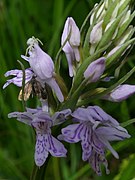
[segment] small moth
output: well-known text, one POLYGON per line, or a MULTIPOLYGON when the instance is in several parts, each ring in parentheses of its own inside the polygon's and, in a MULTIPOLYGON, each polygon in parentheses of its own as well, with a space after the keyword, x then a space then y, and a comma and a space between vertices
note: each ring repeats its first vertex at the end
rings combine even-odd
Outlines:
POLYGON ((18 100, 22 101, 24 97, 24 101, 27 101, 29 98, 32 92, 32 84, 29 82, 31 81, 27 82, 24 88, 24 93, 22 97, 22 88, 20 91, 18 96, 18 100))
POLYGON ((39 97, 37 98, 47 99, 47 94, 45 88, 43 88, 40 82, 35 79, 35 77, 33 77, 30 81, 26 83, 24 89, 24 93, 22 97, 22 89, 21 89, 19 94, 18 96, 18 100, 22 101, 23 97, 25 102, 26 101, 29 99, 29 98, 31 94, 37 96, 39 97))

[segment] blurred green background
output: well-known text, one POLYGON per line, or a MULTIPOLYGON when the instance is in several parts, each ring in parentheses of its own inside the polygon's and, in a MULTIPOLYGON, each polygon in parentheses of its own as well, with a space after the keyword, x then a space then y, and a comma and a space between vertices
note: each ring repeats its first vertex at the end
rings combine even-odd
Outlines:
MULTIPOLYGON (((17 68, 20 69, 20 65, 18 64, 17 59, 21 60, 26 67, 29 65, 21 59, 20 55, 25 54, 27 38, 34 36, 40 39, 44 44, 43 49, 54 59, 60 47, 60 39, 65 20, 68 16, 72 16, 80 28, 86 16, 98 0, 30 0, 0 0, 0 70, 1 74, 0 79, 0 180, 4 179, 15 180, 28 180, 32 171, 34 160, 33 156, 34 152, 35 141, 32 129, 23 124, 20 123, 13 119, 7 119, 7 113, 14 111, 22 111, 22 104, 18 100, 17 95, 18 97, 19 90, 16 86, 10 85, 7 89, 3 90, 2 87, 6 80, 4 73, 8 70, 17 68)), ((111 172, 110 175, 106 175, 103 168, 103 177, 98 177, 91 169, 89 165, 81 160, 81 149, 79 144, 69 146, 68 158, 51 158, 47 167, 46 180, 53 180, 51 179, 60 180, 107 180, 111 179, 118 180, 130 180, 135 178, 135 129, 134 125, 129 125, 127 128, 132 137, 131 139, 120 142, 113 143, 113 147, 117 150, 120 156, 120 160, 116 160, 109 152, 107 155, 109 166, 111 172)), ((120 122, 125 122, 125 121, 135 117, 135 95, 121 103, 101 102, 97 102, 104 110, 115 118, 120 122)), ((128 61, 127 65, 123 71, 126 72, 135 65, 135 60, 134 49, 132 49, 131 53, 127 58, 131 61, 128 61)), ((128 83, 135 84, 135 74, 128 81, 128 83)), ((34 107, 34 100, 29 104, 34 107)))

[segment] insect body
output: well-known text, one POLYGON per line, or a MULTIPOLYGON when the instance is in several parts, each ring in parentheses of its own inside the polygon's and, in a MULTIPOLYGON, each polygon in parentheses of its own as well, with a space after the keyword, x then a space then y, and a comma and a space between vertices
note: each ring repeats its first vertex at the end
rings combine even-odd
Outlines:
POLYGON ((22 88, 18 96, 18 100, 22 101, 24 98, 24 101, 27 101, 32 93, 33 97, 34 95, 37 96, 39 97, 37 98, 47 99, 47 94, 44 86, 43 88, 41 84, 39 81, 38 82, 34 76, 30 81, 25 84, 24 90, 24 94, 22 96, 22 88))

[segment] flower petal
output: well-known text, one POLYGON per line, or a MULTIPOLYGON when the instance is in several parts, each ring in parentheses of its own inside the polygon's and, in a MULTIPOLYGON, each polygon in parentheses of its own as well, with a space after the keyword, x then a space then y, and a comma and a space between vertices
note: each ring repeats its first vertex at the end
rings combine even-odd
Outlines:
POLYGON ((78 47, 73 47, 74 55, 77 62, 81 61, 80 60, 80 53, 78 47))
POLYGON ((119 124, 116 120, 104 111, 103 112, 103 108, 102 110, 99 106, 89 106, 88 108, 89 110, 92 109, 96 112, 90 111, 90 113, 94 120, 95 119, 101 121, 103 123, 110 123, 114 125, 114 126, 118 126, 119 124))
POLYGON ((71 17, 68 18, 69 33, 71 29, 71 35, 69 39, 69 41, 71 45, 71 46, 75 47, 73 46, 79 46, 80 44, 80 33, 79 29, 76 24, 73 18, 71 17))
POLYGON ((92 146, 87 142, 82 141, 81 143, 83 151, 82 154, 82 159, 83 161, 87 161, 89 158, 92 152, 92 146))
POLYGON ((30 113, 26 112, 13 112, 8 114, 8 118, 17 118, 18 121, 22 122, 31 126, 32 119, 33 117, 30 113))
POLYGON ((103 126, 105 127, 100 127, 96 129, 96 133, 100 136, 98 137, 103 136, 105 136, 103 137, 109 141, 111 141, 122 140, 126 138, 130 138, 130 136, 126 130, 126 129, 119 126, 117 129, 117 127, 113 128, 115 127, 107 127, 103 126))
POLYGON ((48 134, 47 137, 46 141, 47 145, 47 148, 49 152, 50 152, 52 156, 59 157, 66 157, 66 155, 67 151, 62 143, 52 136, 50 135, 52 134, 48 134))
POLYGON ((53 78, 46 80, 46 83, 53 89, 56 94, 56 95, 60 102, 63 102, 64 100, 63 94, 62 93, 55 79, 53 78))
POLYGON ((92 131, 91 130, 93 129, 89 129, 86 125, 85 127, 85 131, 84 136, 80 139, 82 140, 81 143, 82 148, 83 152, 82 153, 82 157, 83 161, 84 161, 88 160, 92 152, 92 150, 93 150, 91 141, 92 131))
POLYGON ((57 125, 63 123, 66 119, 71 113, 71 110, 69 109, 64 109, 66 110, 59 111, 54 114, 52 118, 53 122, 53 125, 57 125))
POLYGON ((119 159, 119 155, 118 154, 112 147, 108 141, 109 140, 107 140, 103 137, 99 136, 100 141, 104 144, 107 149, 109 149, 116 159, 119 159))
POLYGON ((103 164, 104 165, 106 170, 106 174, 109 174, 110 172, 108 168, 108 163, 104 155, 101 155, 93 151, 93 152, 90 158, 89 157, 89 162, 93 169, 97 174, 97 175, 101 176, 102 174, 100 165, 103 164))
POLYGON ((87 120, 93 117, 90 116, 89 118, 89 111, 85 108, 78 108, 70 115, 76 119, 78 119, 80 121, 89 121, 87 120))
POLYGON ((6 77, 11 76, 11 75, 15 76, 21 72, 23 71, 21 70, 16 69, 8 71, 3 75, 6 77))
MULTIPOLYGON (((8 81, 4 84, 3 89, 7 87, 8 85, 12 83, 19 87, 22 87, 23 73, 23 72, 24 71, 20 70, 14 69, 16 70, 11 70, 6 72, 5 75, 7 77, 11 75, 15 76, 17 76, 9 80, 6 80, 8 81)), ((25 70, 25 83, 26 83, 31 80, 33 75, 33 71, 29 68, 25 70)))
POLYGON ((37 137, 35 149, 35 161, 36 165, 40 167, 41 166, 43 165, 46 160, 46 159, 48 156, 48 152, 46 148, 46 139, 47 139, 46 135, 38 134, 37 137))
POLYGON ((50 56, 41 49, 37 43, 35 43, 33 48, 32 51, 29 51, 30 56, 29 58, 29 62, 31 67, 34 72, 41 80, 45 80, 52 77, 53 75, 54 69, 54 65, 52 60, 50 56))
POLYGON ((95 151, 99 154, 103 155, 104 153, 104 149, 105 149, 104 145, 100 140, 100 139, 94 131, 92 134, 91 142, 92 141, 91 143, 94 150, 95 151))
POLYGON ((61 137, 63 141, 64 140, 71 143, 75 143, 81 141, 79 140, 83 139, 85 132, 86 128, 85 127, 81 122, 80 124, 76 124, 70 125, 65 128, 62 129, 62 136, 60 136, 60 138, 58 137, 60 140, 61 137))
POLYGON ((99 154, 93 151, 93 152, 89 159, 89 162, 93 169, 97 174, 97 175, 101 176, 102 174, 100 164, 99 154))
POLYGON ((22 55, 21 54, 21 58, 22 58, 27 61, 29 62, 29 57, 22 55))
POLYGON ((73 62, 75 58, 74 55, 73 51, 69 52, 71 53, 65 53, 67 59, 69 71, 69 76, 72 77, 73 77, 74 73, 73 72, 73 62))

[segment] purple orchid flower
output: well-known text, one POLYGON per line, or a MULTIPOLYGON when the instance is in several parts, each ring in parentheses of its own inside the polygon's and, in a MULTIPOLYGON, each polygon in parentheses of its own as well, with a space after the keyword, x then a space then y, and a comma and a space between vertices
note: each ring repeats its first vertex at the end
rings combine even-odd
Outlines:
POLYGON ((80 34, 79 29, 76 24, 72 17, 68 17, 65 23, 64 29, 62 35, 61 41, 61 45, 63 48, 63 52, 64 50, 68 63, 69 69, 69 73, 70 77, 73 77, 73 62, 75 59, 78 63, 80 60, 80 55, 78 47, 80 46, 80 34), (69 35, 69 40, 68 40, 67 39, 68 37, 69 35), (66 42, 66 39, 68 41, 66 42))
POLYGON ((54 64, 50 56, 46 53, 39 47, 38 40, 36 38, 32 37, 33 38, 28 39, 27 44, 30 46, 26 49, 28 50, 29 57, 25 56, 22 55, 21 57, 29 62, 30 65, 33 71, 37 76, 38 79, 40 79, 41 83, 46 83, 53 89, 56 94, 56 95, 60 102, 63 102, 64 100, 64 98, 60 88, 57 83, 55 79, 54 64))
MULTIPOLYGON (((19 87, 22 87, 23 73, 23 71, 22 70, 14 69, 16 70, 11 70, 6 72, 5 75, 5 77, 11 76, 15 76, 15 77, 9 80, 6 80, 8 81, 4 84, 3 89, 7 87, 8 85, 12 83, 19 87)), ((30 69, 32 68, 29 68, 25 70, 25 83, 26 83, 31 80, 34 74, 32 70, 30 69)))
POLYGON ((126 99, 135 93, 135 85, 122 84, 124 85, 119 85, 118 87, 108 94, 107 94, 101 99, 105 99, 113 102, 120 102, 126 99))
POLYGON ((119 158, 118 154, 117 153, 112 147, 109 142, 110 141, 115 141, 122 140, 126 138, 130 138, 130 136, 126 130, 126 129, 120 126, 118 122, 109 115, 103 111, 100 107, 96 106, 90 106, 86 108, 79 108, 72 113, 71 115, 74 119, 75 124, 70 125, 65 128, 62 129, 62 134, 58 136, 59 139, 71 143, 76 143, 80 141, 81 141, 82 151, 83 149, 82 158, 83 160, 89 162, 94 170, 98 175, 101 175, 101 169, 100 165, 102 164, 105 166, 107 175, 109 173, 107 159, 106 161, 105 154, 105 150, 107 149, 111 151, 115 158, 119 158))
POLYGON ((8 115, 9 118, 17 118, 17 120, 22 122, 33 127, 35 129, 36 133, 36 137, 35 156, 35 161, 36 165, 40 167, 41 166, 45 163, 46 159, 47 158, 49 153, 53 156, 58 157, 66 157, 67 150, 65 148, 63 144, 51 135, 51 127, 53 126, 53 122, 52 119, 47 112, 42 111, 42 108, 34 109, 27 108, 27 111, 25 112, 13 112, 9 114, 8 115))

